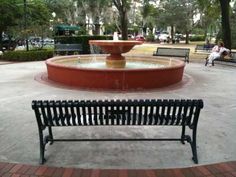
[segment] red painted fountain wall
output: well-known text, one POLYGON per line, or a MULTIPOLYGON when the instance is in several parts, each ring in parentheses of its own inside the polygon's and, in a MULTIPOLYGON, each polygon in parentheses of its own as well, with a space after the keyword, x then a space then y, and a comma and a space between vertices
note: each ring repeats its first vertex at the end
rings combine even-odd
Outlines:
POLYGON ((179 82, 182 80, 184 69, 185 64, 180 60, 178 65, 174 67, 170 67, 154 69, 133 69, 129 70, 125 69, 117 69, 113 70, 109 69, 101 70, 103 69, 88 69, 71 67, 58 65, 52 62, 52 59, 46 62, 47 66, 48 74, 49 79, 69 86, 76 87, 84 89, 111 90, 134 90, 151 89, 163 87, 179 82))

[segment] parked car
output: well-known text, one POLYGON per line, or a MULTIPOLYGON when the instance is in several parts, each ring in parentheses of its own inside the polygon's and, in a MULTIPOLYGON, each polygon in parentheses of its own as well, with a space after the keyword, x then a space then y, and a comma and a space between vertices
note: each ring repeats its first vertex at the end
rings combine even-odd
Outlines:
POLYGON ((128 34, 128 39, 134 39, 134 35, 130 34, 128 34))
POLYGON ((45 39, 41 40, 41 43, 43 43, 43 45, 53 45, 54 43, 54 39, 48 38, 43 38, 45 39))
POLYGON ((159 41, 162 42, 169 42, 170 40, 170 36, 168 34, 164 33, 162 34, 160 34, 159 37, 159 41))
POLYGON ((136 41, 145 41, 145 40, 144 36, 140 35, 137 35, 135 38, 136 41))

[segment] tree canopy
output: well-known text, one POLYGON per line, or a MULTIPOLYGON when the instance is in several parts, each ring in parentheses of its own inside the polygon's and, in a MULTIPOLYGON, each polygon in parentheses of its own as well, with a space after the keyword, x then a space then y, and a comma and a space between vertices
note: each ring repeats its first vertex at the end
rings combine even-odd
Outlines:
MULTIPOLYGON (((135 34, 139 33, 146 35, 156 31, 166 31, 167 27, 171 26, 171 38, 174 38, 174 33, 178 32, 186 34, 186 43, 188 43, 188 35, 196 31, 203 32, 205 37, 214 36, 218 33, 218 37, 222 39, 227 47, 231 49, 232 38, 235 33, 234 23, 235 11, 229 4, 235 2, 236 0, 149 0, 70 0, 66 1, 62 0, 24 0, 27 4, 26 21, 27 19, 27 28, 24 29, 24 8, 23 0, 0 0, 0 34, 7 33, 13 33, 19 36, 25 36, 25 33, 33 33, 38 35, 43 32, 45 33, 47 29, 53 25, 59 24, 78 25, 84 30, 83 34, 92 34, 96 35, 101 34, 101 29, 105 33, 111 33, 118 30, 122 35, 122 39, 127 39, 131 30, 135 31, 135 34), (53 12, 56 16, 51 16, 53 12), (105 30, 108 26, 109 30, 105 30)), ((2 35, 0 35, 0 41, 2 41, 2 35)))

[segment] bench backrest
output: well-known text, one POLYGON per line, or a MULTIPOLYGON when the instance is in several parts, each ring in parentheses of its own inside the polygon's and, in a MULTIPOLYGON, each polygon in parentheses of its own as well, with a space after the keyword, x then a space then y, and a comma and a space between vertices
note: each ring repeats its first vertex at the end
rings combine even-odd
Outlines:
POLYGON ((55 50, 66 49, 74 49, 80 51, 82 51, 82 45, 80 44, 55 44, 54 46, 55 50))
POLYGON ((188 48, 170 48, 158 47, 157 50, 156 54, 157 53, 159 55, 174 56, 182 56, 184 57, 189 55, 190 49, 188 48))
POLYGON ((196 45, 195 50, 204 50, 204 45, 196 45))
POLYGON ((205 44, 203 45, 197 44, 195 48, 195 52, 197 50, 208 50, 208 51, 212 49, 213 48, 215 44, 205 44))
POLYGON ((37 120, 38 126, 42 127, 51 126, 88 126, 121 125, 165 125, 182 126, 180 125, 196 126, 197 124, 201 108, 203 108, 203 100, 126 100, 96 101, 37 101, 33 100, 32 103, 32 108, 35 112, 37 120))
POLYGON ((231 58, 234 60, 236 60, 236 52, 231 52, 231 58))

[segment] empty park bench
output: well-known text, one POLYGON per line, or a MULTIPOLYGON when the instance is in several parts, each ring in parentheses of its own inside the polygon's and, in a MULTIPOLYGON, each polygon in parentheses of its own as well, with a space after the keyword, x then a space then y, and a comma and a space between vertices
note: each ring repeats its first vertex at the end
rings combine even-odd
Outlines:
POLYGON ((80 44, 55 44, 54 46, 54 50, 55 54, 59 54, 64 53, 69 54, 67 53, 72 53, 76 52, 80 53, 82 50, 82 45, 80 44))
POLYGON ((184 61, 189 63, 189 55, 190 49, 188 48, 171 48, 161 47, 157 47, 157 49, 153 54, 153 56, 159 56, 174 57, 180 57, 184 58, 184 61))
POLYGON ((202 52, 211 52, 211 51, 214 46, 214 44, 206 44, 202 45, 196 45, 195 50, 195 52, 201 51, 202 52))
POLYGON ((32 101, 32 109, 34 110, 38 126, 40 147, 40 162, 42 165, 45 161, 44 152, 45 154, 45 147, 47 143, 53 144, 56 141, 169 141, 179 141, 183 143, 188 142, 191 146, 194 162, 198 163, 196 140, 197 127, 200 111, 203 107, 203 100, 171 100, 153 100, 126 100, 94 101, 74 101, 70 100, 68 101, 64 100, 60 101, 36 100, 32 101), (104 139, 90 139, 86 138, 82 139, 81 138, 75 139, 60 139, 54 138, 52 128, 59 127, 71 127, 73 126, 101 126, 99 127, 108 126, 126 126, 130 128, 140 126, 161 126, 171 126, 175 127, 178 126, 182 128, 182 132, 180 138, 146 138, 104 139), (192 132, 192 136, 185 134, 186 125, 192 132), (43 134, 48 132, 46 136, 43 134))

